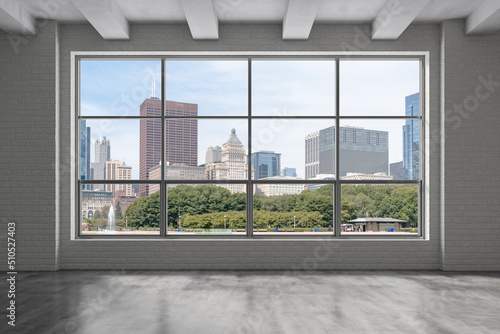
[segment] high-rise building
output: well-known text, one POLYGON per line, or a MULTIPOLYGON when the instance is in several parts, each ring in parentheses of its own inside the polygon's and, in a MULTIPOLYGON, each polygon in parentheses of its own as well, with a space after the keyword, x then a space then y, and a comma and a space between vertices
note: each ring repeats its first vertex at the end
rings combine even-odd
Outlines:
POLYGON ((288 176, 293 177, 297 177, 296 168, 284 167, 280 169, 280 176, 284 177, 288 176))
MULTIPOLYGON (((92 179, 91 174, 91 148, 90 144, 91 136, 91 128, 86 126, 86 120, 81 120, 80 125, 80 180, 87 180, 92 179)), ((82 189, 91 189, 93 185, 82 185, 82 189)))
MULTIPOLYGON (((236 135, 236 130, 233 128, 230 136, 226 143, 223 143, 221 155, 221 162, 209 164, 205 166, 205 173, 206 179, 213 180, 244 180, 248 178, 248 165, 246 162, 246 152, 243 145, 236 135)), ((220 186, 228 188, 232 193, 241 192, 245 192, 246 188, 245 184, 227 184, 220 186)), ((252 177, 253 175, 253 167, 252 170, 252 177)))
POLYGON ((208 164, 216 162, 221 162, 221 155, 222 151, 220 146, 210 146, 209 148, 208 146, 206 153, 205 164, 208 164))
POLYGON ((312 178, 319 173, 319 131, 315 131, 315 132, 308 134, 305 139, 305 178, 307 179, 312 178))
MULTIPOLYGON (((198 121, 195 119, 166 119, 165 124, 165 160, 172 164, 184 164, 190 166, 197 166, 198 134, 198 121)), ((140 168, 139 172, 141 181, 149 179, 149 173, 150 169, 158 165, 161 160, 162 145, 161 126, 161 119, 140 119, 140 168)), ((170 101, 166 101, 165 108, 165 116, 198 116, 198 108, 197 104, 185 103, 170 101)), ((153 97, 145 100, 140 107, 140 116, 161 116, 161 100, 153 97)), ((148 185, 141 185, 139 192, 141 197, 149 195, 148 185)))
POLYGON ((398 161, 400 162, 391 163, 390 166, 390 175, 396 180, 402 180, 406 179, 406 174, 405 176, 403 165, 403 161, 398 161))
POLYGON ((255 172, 255 180, 259 179, 271 177, 278 176, 280 175, 281 165, 281 154, 273 151, 260 151, 258 152, 252 153, 252 164, 254 168, 255 172))
MULTIPOLYGON (((107 140, 105 136, 98 138, 95 142, 94 150, 95 156, 94 163, 91 164, 92 170, 92 179, 97 180, 105 180, 105 172, 106 162, 111 160, 110 149, 110 140, 107 140)), ((93 190, 104 190, 105 187, 102 185, 93 185, 93 190)))
MULTIPOLYGON (((388 131, 373 130, 356 127, 340 127, 340 155, 341 159, 339 175, 340 177, 344 176, 348 173, 365 173, 369 174, 378 173, 389 173, 388 154, 388 131)), ((335 174, 335 127, 330 127, 312 133, 307 135, 305 139, 305 157, 306 179, 312 178, 318 174, 335 174)))
POLYGON ((90 168, 91 158, 90 154, 91 150, 90 144, 91 134, 91 128, 86 126, 86 120, 81 120, 80 125, 80 174, 81 180, 86 180, 90 179, 90 168))
MULTIPOLYGON (((420 163, 419 159, 420 155, 419 142, 420 142, 419 125, 419 119, 408 119, 403 127, 403 169, 407 179, 414 180, 419 178, 419 167, 420 163)), ((419 105, 419 92, 405 97, 405 116, 420 116, 419 105)))
MULTIPOLYGON (((132 166, 127 166, 126 164, 116 160, 111 161, 107 161, 105 167, 105 180, 132 180, 132 166)), ((105 190, 109 192, 123 191, 125 194, 125 196, 133 196, 134 194, 131 184, 106 184, 105 190)))

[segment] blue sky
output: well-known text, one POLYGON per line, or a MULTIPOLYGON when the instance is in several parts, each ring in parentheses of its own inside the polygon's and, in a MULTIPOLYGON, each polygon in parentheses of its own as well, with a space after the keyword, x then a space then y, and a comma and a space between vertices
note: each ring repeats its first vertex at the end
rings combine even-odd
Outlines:
MULTIPOLYGON (((259 60, 252 63, 252 115, 268 115, 272 116, 289 115, 335 115, 335 63, 331 61, 285 61, 259 60)), ((166 99, 181 102, 197 103, 199 115, 236 116, 245 116, 248 108, 247 60, 191 61, 173 61, 166 62, 166 99)), ((403 116, 405 111, 405 96, 419 92, 419 63, 415 61, 355 61, 341 62, 340 90, 341 94, 340 104, 343 115, 350 116, 374 115, 403 116)), ((157 76, 155 96, 160 97, 160 60, 122 61, 84 60, 81 64, 81 116, 97 115, 102 116, 139 116, 139 105, 151 95, 153 74, 157 76)), ((252 143, 254 150, 271 150, 281 153, 283 167, 295 167, 299 177, 304 177, 304 138, 309 133, 335 124, 332 120, 255 120, 253 126, 254 139, 252 143)), ((111 140, 111 159, 122 160, 133 167, 133 178, 139 178, 139 120, 108 121, 104 120, 88 120, 86 125, 92 128, 92 145, 91 160, 94 160, 93 141, 103 135, 111 140)), ((246 149, 248 139, 246 121, 233 119, 199 120, 198 164, 204 163, 206 147, 216 145, 222 145, 229 136, 231 128, 235 128, 246 149)), ((389 131, 390 163, 402 160, 402 121, 343 120, 341 126, 347 125, 389 131)))

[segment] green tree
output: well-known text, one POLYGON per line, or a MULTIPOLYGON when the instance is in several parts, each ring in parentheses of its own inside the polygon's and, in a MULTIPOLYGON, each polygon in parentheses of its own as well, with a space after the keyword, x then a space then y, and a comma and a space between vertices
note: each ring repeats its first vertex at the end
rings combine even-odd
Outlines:
POLYGON ((123 219, 123 216, 121 212, 121 207, 119 202, 118 202, 116 207, 115 210, 115 219, 123 219))
POLYGON ((160 210, 159 191, 151 195, 143 197, 138 199, 126 209, 125 215, 128 216, 128 225, 135 227, 159 227, 160 210))

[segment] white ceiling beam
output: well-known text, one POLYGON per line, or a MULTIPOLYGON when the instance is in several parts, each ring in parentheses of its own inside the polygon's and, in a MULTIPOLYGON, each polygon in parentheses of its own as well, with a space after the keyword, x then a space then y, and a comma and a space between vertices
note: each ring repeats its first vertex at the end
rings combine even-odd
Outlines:
POLYGON ((71 0, 72 2, 85 17, 104 39, 117 40, 126 40, 130 39, 129 30, 129 23, 114 1, 110 0, 71 0))
POLYGON ((212 0, 182 0, 181 3, 190 29, 193 39, 201 39, 205 40, 210 39, 215 40, 219 38, 218 19, 212 0))
POLYGON ((308 39, 320 5, 321 0, 287 0, 287 5, 283 21, 283 27, 282 38, 285 40, 306 40, 308 39))
POLYGON ((372 39, 377 40, 396 40, 400 36, 419 14, 428 4, 431 0, 387 0, 375 19, 372 24, 372 39))
POLYGON ((491 34, 495 33, 500 30, 500 0, 488 0, 480 6, 472 13, 467 17, 466 22, 466 34, 472 34, 470 35, 481 34, 491 34))
POLYGON ((0 29, 6 32, 19 34, 32 35, 36 35, 36 21, 34 17, 21 6, 19 1, 13 0, 0 0, 0 29))

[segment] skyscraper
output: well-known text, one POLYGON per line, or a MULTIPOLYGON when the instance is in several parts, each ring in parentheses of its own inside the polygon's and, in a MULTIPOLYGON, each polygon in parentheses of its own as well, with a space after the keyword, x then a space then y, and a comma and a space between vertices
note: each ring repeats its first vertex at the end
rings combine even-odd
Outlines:
POLYGON ((319 173, 319 131, 315 131, 315 132, 308 134, 305 139, 305 178, 308 179, 313 177, 319 173))
MULTIPOLYGON (((91 161, 91 148, 90 144, 91 134, 91 128, 86 126, 86 120, 81 120, 80 125, 80 176, 81 180, 86 180, 91 179, 91 165, 90 167, 91 161)), ((87 185, 83 185, 82 189, 86 189, 87 185)))
MULTIPOLYGON (((116 160, 111 161, 107 161, 105 168, 105 180, 132 180, 132 166, 127 166, 126 164, 116 160)), ((105 190, 109 192, 124 191, 126 196, 133 196, 133 190, 131 184, 106 184, 105 190)))
MULTIPOLYGON (((420 140, 419 127, 419 119, 408 119, 403 127, 403 169, 407 179, 414 180, 419 178, 419 168, 420 160, 419 162, 420 153, 419 144, 420 140)), ((405 116, 420 116, 419 105, 419 92, 405 97, 405 116)))
POLYGON ((210 146, 209 148, 208 146, 206 153, 205 164, 208 164, 221 161, 221 147, 219 146, 210 146))
MULTIPOLYGON (((246 162, 246 153, 243 145, 236 134, 236 130, 233 128, 230 136, 226 143, 223 143, 221 155, 221 162, 209 164, 205 166, 205 174, 207 179, 212 180, 243 180, 248 178, 248 165, 246 162)), ((233 193, 240 192, 245 192, 246 188, 245 184, 229 184, 220 186, 225 187, 233 193)))
MULTIPOLYGON (((355 173, 384 173, 388 174, 389 170, 388 155, 388 132, 354 127, 340 127, 340 150, 339 154, 341 158, 339 177, 345 176, 348 172, 355 173)), ((318 174, 335 174, 335 127, 330 127, 312 133, 307 135, 305 139, 305 155, 306 179, 312 178, 318 174)))
POLYGON ((259 179, 276 176, 280 176, 281 162, 281 154, 273 151, 261 151, 252 153, 252 164, 254 168, 255 172, 255 180, 259 179))
MULTIPOLYGON (((198 121, 195 119, 166 119, 165 124, 165 161, 174 164, 184 164, 190 166, 197 166, 198 134, 198 121)), ((161 160, 162 144, 161 123, 161 119, 140 119, 140 179, 145 180, 149 179, 149 170, 158 165, 161 160)), ((197 104, 185 103, 170 101, 166 101, 165 110, 165 116, 198 116, 198 108, 197 104)), ((153 97, 145 100, 140 107, 140 116, 152 116, 161 117, 161 101, 157 98, 153 97)), ((148 196, 148 185, 141 185, 139 192, 140 196, 148 196)))
MULTIPOLYGON (((107 140, 104 135, 95 141, 94 151, 95 155, 94 163, 92 163, 93 175, 92 175, 94 180, 105 180, 105 172, 106 162, 111 160, 110 151, 110 140, 107 140)), ((93 190, 104 190, 104 185, 93 185, 93 190)))

